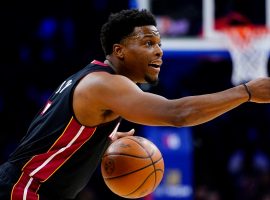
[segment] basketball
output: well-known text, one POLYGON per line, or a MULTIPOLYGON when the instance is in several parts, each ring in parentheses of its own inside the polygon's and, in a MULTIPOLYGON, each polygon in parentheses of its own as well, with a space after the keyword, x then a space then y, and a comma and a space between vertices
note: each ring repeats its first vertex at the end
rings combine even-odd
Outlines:
POLYGON ((107 149, 102 159, 101 164, 101 172, 105 183, 112 192, 122 197, 131 199, 140 198, 145 196, 153 192, 157 187, 160 183, 163 177, 164 171, 164 163, 162 155, 158 148, 150 141, 144 137, 134 136, 128 136, 119 139, 113 142, 107 149))

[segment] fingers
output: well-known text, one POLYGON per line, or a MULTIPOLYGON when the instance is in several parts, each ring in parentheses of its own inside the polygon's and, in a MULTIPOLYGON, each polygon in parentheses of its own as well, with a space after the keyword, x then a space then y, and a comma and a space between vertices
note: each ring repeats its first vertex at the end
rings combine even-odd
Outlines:
POLYGON ((132 129, 128 132, 126 132, 130 135, 134 135, 135 131, 135 129, 132 129))
POLYGON ((114 141, 118 139, 123 137, 130 136, 134 135, 135 131, 135 129, 131 129, 130 131, 126 132, 118 132, 111 137, 111 140, 114 141))
POLYGON ((126 136, 130 136, 134 135, 135 131, 135 129, 131 129, 130 131, 126 132, 118 132, 117 134, 118 138, 125 137, 126 136))

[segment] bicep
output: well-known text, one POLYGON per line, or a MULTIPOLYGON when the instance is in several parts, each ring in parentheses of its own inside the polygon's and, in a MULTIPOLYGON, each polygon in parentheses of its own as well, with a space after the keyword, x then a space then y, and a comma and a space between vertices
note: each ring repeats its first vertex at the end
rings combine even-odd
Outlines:
POLYGON ((129 121, 142 124, 149 125, 170 125, 174 114, 174 109, 172 109, 173 105, 172 101, 169 100, 161 96, 142 91, 136 84, 123 78, 123 79, 116 81, 116 84, 111 84, 106 92, 104 92, 104 100, 103 104, 110 110, 124 118, 129 121))

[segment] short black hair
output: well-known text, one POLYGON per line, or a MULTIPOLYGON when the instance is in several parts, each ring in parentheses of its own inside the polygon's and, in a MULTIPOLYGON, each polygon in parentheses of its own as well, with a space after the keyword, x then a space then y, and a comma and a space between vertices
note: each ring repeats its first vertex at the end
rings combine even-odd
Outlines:
POLYGON ((145 9, 140 10, 138 9, 130 9, 126 10, 123 10, 117 13, 114 13, 110 15, 107 22, 102 26, 101 31, 100 38, 102 47, 105 54, 105 55, 109 55, 112 53, 114 44, 119 43, 126 37, 130 35, 134 30, 135 27, 145 26, 148 25, 152 25, 157 26, 156 21, 154 15, 149 11, 145 9))

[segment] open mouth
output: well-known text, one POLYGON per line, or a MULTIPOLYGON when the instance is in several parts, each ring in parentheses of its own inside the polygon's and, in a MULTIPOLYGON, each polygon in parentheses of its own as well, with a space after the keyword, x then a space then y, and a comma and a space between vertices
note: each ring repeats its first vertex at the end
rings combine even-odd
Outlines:
POLYGON ((160 65, 156 64, 152 64, 154 63, 148 65, 154 68, 160 68, 160 65))

